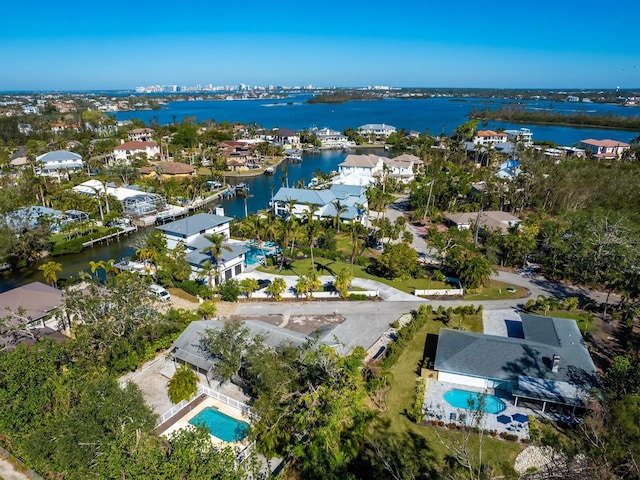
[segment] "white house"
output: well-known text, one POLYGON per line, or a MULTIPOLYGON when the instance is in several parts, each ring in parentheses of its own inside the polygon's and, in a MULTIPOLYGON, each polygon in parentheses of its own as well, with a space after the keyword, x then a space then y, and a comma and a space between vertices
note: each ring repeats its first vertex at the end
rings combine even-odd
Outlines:
POLYGON ((520 320, 506 320, 506 335, 491 335, 447 329, 440 329, 434 365, 438 381, 482 389, 494 389, 506 396, 510 395, 515 406, 520 401, 544 411, 550 406, 573 412, 585 406, 591 390, 599 387, 599 378, 575 320, 520 314, 520 320))
POLYGON ((151 142, 153 139, 154 130, 149 128, 136 128, 128 132, 129 141, 134 142, 151 142))
POLYGON ((377 155, 349 154, 343 162, 338 165, 339 176, 331 180, 335 184, 366 186, 374 182, 383 175, 387 175, 391 178, 395 178, 404 183, 408 183, 414 179, 414 170, 424 163, 417 157, 409 154, 403 154, 392 159, 377 155))
POLYGON ((473 139, 473 143, 480 145, 486 145, 490 146, 506 142, 509 136, 505 133, 492 131, 493 130, 482 130, 477 132, 473 139))
POLYGON ((40 155, 36 159, 36 166, 34 170, 37 175, 46 176, 54 176, 60 178, 62 175, 68 177, 71 172, 82 170, 84 164, 81 156, 75 153, 64 150, 57 150, 40 155))
POLYGON ((357 129, 359 134, 366 137, 370 135, 374 135, 377 140, 385 139, 389 137, 392 133, 396 132, 396 128, 394 126, 383 124, 366 124, 361 126, 357 129))
POLYGON ((314 134, 321 144, 323 148, 340 148, 344 146, 350 146, 355 145, 355 142, 349 140, 347 136, 338 131, 327 128, 319 129, 315 128, 310 130, 310 133, 314 134))
POLYGON ((196 279, 202 266, 208 261, 216 265, 216 259, 209 253, 202 253, 212 243, 204 237, 209 234, 220 234, 228 241, 223 242, 223 247, 221 251, 221 262, 218 266, 218 283, 235 277, 244 271, 246 248, 244 244, 229 242, 230 232, 230 223, 232 219, 228 217, 204 213, 201 213, 156 227, 165 234, 168 249, 173 249, 181 242, 186 248, 186 260, 191 266, 192 271, 191 278, 196 279))
POLYGON ((533 134, 530 129, 526 128, 521 128, 519 129, 513 129, 505 130, 504 132, 507 136, 509 140, 515 143, 518 143, 526 147, 533 146, 533 134))
POLYGON ((494 231, 503 234, 507 234, 510 228, 521 223, 521 219, 510 214, 511 213, 500 211, 485 211, 481 212, 464 212, 445 215, 445 218, 449 224, 456 227, 460 230, 464 230, 469 229, 478 222, 480 228, 490 231, 494 231))
POLYGON ((414 174, 415 170, 424 164, 424 162, 414 155, 408 154, 403 154, 390 159, 382 157, 384 164, 388 168, 390 177, 394 178, 403 183, 410 183, 415 178, 414 174))
POLYGON ((277 128, 271 136, 271 140, 276 143, 282 145, 286 149, 297 149, 300 145, 300 138, 299 134, 295 131, 289 129, 283 128, 277 128))
POLYGON ((132 159, 143 155, 150 159, 160 156, 160 150, 158 144, 153 141, 131 141, 122 144, 114 148, 113 157, 114 161, 121 161, 125 163, 130 163, 132 159))

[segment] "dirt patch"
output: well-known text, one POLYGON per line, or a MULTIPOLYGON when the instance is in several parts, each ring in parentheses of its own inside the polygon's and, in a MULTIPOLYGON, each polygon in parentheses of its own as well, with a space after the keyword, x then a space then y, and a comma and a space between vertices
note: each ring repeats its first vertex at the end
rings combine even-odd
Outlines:
POLYGON ((599 317, 595 317, 591 330, 591 335, 584 340, 590 352, 595 365, 600 374, 604 373, 615 356, 623 354, 624 350, 620 341, 620 335, 621 325, 619 321, 612 321, 608 322, 599 317))

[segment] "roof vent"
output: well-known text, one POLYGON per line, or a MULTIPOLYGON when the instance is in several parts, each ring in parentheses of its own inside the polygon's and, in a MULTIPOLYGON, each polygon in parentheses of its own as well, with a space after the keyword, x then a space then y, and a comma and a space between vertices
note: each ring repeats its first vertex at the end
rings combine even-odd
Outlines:
POLYGON ((560 356, 554 353, 552 361, 552 366, 551 370, 553 373, 557 373, 559 368, 560 360, 560 356))

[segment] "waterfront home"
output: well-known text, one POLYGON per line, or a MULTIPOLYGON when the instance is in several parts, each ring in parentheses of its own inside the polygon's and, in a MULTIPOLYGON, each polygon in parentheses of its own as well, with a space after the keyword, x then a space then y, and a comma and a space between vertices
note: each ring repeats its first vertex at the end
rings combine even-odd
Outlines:
POLYGON ((47 222, 55 224, 61 221, 63 215, 61 211, 50 208, 37 205, 26 208, 21 208, 17 210, 6 213, 0 217, 0 224, 7 227, 16 232, 22 232, 36 228, 40 222, 47 222))
POLYGON ((467 212, 448 214, 444 217, 449 225, 456 227, 461 230, 470 229, 478 223, 480 228, 486 230, 504 234, 508 233, 510 228, 521 223, 521 219, 506 212, 498 211, 485 211, 481 212, 467 212))
POLYGON ((124 143, 114 148, 113 155, 113 161, 121 161, 127 164, 131 163, 131 160, 138 158, 153 159, 160 157, 160 150, 158 144, 153 141, 132 141, 124 143))
POLYGON ((153 141, 153 136, 155 133, 153 129, 147 128, 138 128, 128 131, 128 138, 130 142, 149 142, 153 141))
POLYGON ((216 259, 209 253, 202 253, 211 243, 204 235, 217 234, 223 236, 225 240, 221 252, 221 260, 217 268, 217 283, 233 278, 244 271, 246 249, 245 244, 229 242, 230 234, 230 224, 232 218, 224 216, 205 213, 199 213, 155 228, 164 233, 168 249, 175 249, 180 243, 186 247, 186 259, 192 270, 191 278, 197 278, 202 266, 208 261, 216 265, 216 259))
POLYGON ((274 143, 280 145, 286 149, 297 149, 300 145, 300 137, 297 131, 285 128, 278 128, 272 132, 270 140, 274 143))
POLYGON ((533 134, 530 129, 526 128, 522 128, 518 129, 509 129, 503 132, 507 135, 509 141, 520 144, 525 147, 529 147, 533 145, 533 134))
POLYGON ((35 171, 36 175, 57 177, 59 180, 62 176, 69 177, 69 173, 78 171, 82 169, 84 164, 82 157, 75 153, 64 150, 58 150, 46 153, 37 157, 35 171))
POLYGON ((492 146, 497 144, 506 142, 509 136, 505 133, 492 131, 493 130, 481 130, 476 133, 473 139, 473 143, 478 144, 476 145, 492 146))
POLYGON ((273 198, 271 205, 276 215, 283 216, 292 215, 298 218, 306 218, 309 213, 316 219, 335 219, 337 205, 346 208, 339 216, 342 221, 355 220, 359 222, 364 222, 366 209, 368 204, 365 186, 335 184, 329 189, 314 190, 314 189, 280 188, 273 198))
POLYGON ((197 170, 193 166, 179 162, 162 162, 154 166, 141 167, 139 170, 141 175, 149 177, 159 177, 163 179, 186 177, 193 176, 197 170))
POLYGON ((391 134, 396 132, 396 127, 389 125, 384 124, 367 124, 359 126, 357 130, 359 135, 370 138, 370 137, 374 137, 376 141, 382 140, 388 138, 391 134))
POLYGON ((33 282, 5 292, 0 293, 0 310, 5 318, 0 335, 0 351, 11 351, 20 343, 32 344, 40 338, 45 337, 51 338, 58 342, 67 338, 55 330, 58 326, 58 319, 57 312, 62 303, 62 291, 40 282, 33 282))
POLYGON ((606 139, 601 140, 593 139, 580 140, 579 147, 585 150, 592 159, 599 160, 619 159, 625 151, 629 150, 630 145, 626 143, 614 140, 606 139))
POLYGON ((389 177, 398 180, 399 182, 407 184, 413 181, 415 171, 425 163, 415 155, 407 154, 406 153, 390 159, 383 157, 383 161, 389 171, 389 177))
POLYGON ((391 159, 386 157, 370 154, 351 154, 346 157, 344 161, 338 165, 338 176, 331 180, 335 184, 366 186, 373 183, 379 178, 383 176, 390 178, 394 178, 403 183, 410 183, 414 178, 414 171, 424 164, 418 157, 408 154, 403 154, 391 159))
POLYGON ((355 142, 349 140, 347 136, 338 131, 327 128, 320 129, 316 128, 313 128, 308 131, 314 135, 321 144, 321 148, 341 148, 347 146, 355 146, 355 142))
POLYGON ((441 329, 438 336, 434 366, 438 381, 489 391, 499 392, 512 398, 515 406, 519 404, 545 412, 550 407, 574 413, 579 408, 584 408, 592 390, 599 386, 599 378, 576 322, 572 320, 525 314, 520 314, 520 320, 504 320, 503 335, 485 334, 449 329, 441 329))
POLYGON ((225 162, 228 168, 233 171, 246 170, 252 168, 257 168, 257 158, 255 154, 255 145, 239 141, 222 141, 218 146, 218 150, 225 162))

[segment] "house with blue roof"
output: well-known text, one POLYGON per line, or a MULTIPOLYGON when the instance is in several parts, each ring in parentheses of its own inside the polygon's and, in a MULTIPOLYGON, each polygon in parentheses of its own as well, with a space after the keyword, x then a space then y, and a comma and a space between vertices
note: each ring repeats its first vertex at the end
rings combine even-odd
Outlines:
POLYGON ((216 234, 222 235, 225 239, 221 253, 220 262, 217 269, 218 273, 217 284, 233 278, 243 272, 245 267, 245 261, 247 249, 243 243, 230 242, 230 217, 205 213, 200 213, 195 215, 162 225, 155 228, 164 233, 168 249, 175 249, 179 244, 183 244, 186 249, 185 259, 191 266, 192 271, 191 278, 197 279, 204 264, 208 261, 215 265, 218 261, 209 253, 204 253, 205 249, 212 244, 205 235, 216 234))
POLYGON ((34 170, 37 175, 62 177, 63 176, 68 177, 70 173, 76 172, 82 170, 84 163, 81 156, 72 152, 64 150, 59 150, 46 153, 37 157, 36 162, 37 167, 34 170))
POLYGON ((363 223, 368 203, 366 195, 366 188, 362 186, 335 184, 328 189, 315 190, 315 189, 280 188, 272 200, 271 205, 276 215, 283 216, 293 215, 298 218, 306 218, 311 209, 313 219, 334 219, 337 212, 336 207, 345 207, 340 216, 341 220, 347 222, 354 220, 363 223))

